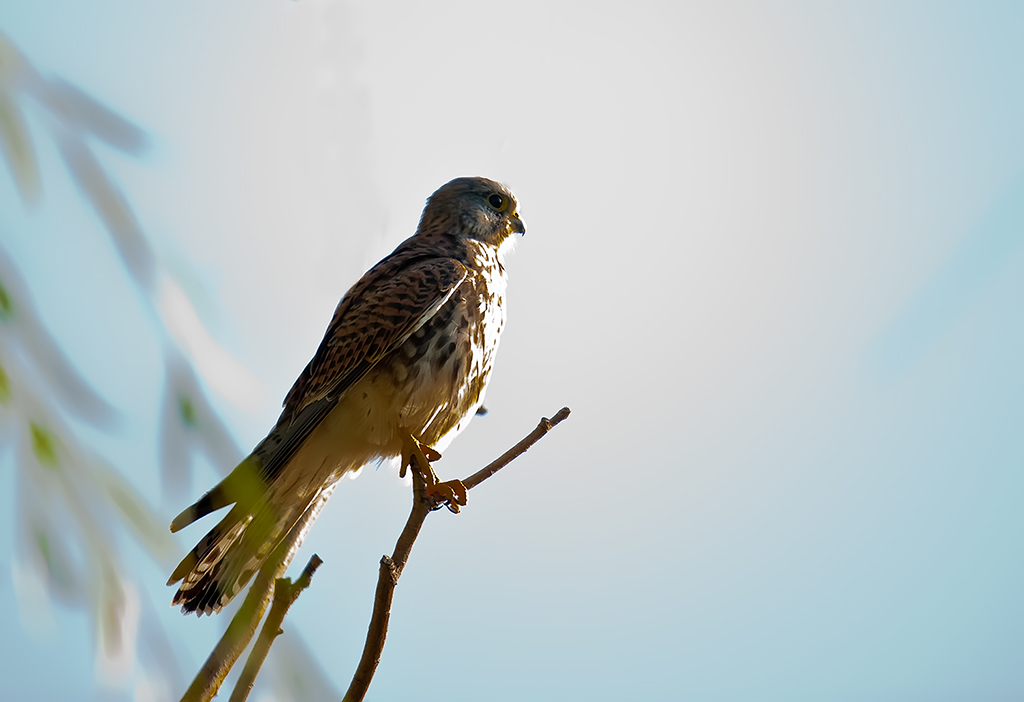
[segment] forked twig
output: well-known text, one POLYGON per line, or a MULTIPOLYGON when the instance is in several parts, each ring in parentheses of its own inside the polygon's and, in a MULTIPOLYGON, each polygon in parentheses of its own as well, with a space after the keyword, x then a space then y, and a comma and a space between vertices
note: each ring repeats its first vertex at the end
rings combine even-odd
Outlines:
MULTIPOLYGON (((426 493, 426 486, 418 471, 413 470, 414 497, 412 509, 405 527, 400 535, 393 556, 383 556, 381 560, 373 610, 365 644, 359 664, 342 702, 360 702, 364 698, 381 657, 386 637, 394 591, 417 537, 426 517, 434 506, 426 493)), ((566 407, 557 412, 551 419, 542 418, 535 430, 487 466, 462 481, 467 490, 480 484, 527 450, 558 424, 569 416, 570 410, 566 407)))
POLYGON ((245 702, 266 657, 276 637, 283 633, 282 626, 285 615, 301 593, 309 586, 312 576, 323 562, 317 554, 313 554, 299 578, 293 583, 289 578, 279 578, 275 583, 272 605, 255 644, 247 659, 241 674, 232 692, 229 702, 245 702))
POLYGON ((258 572, 243 603, 232 619, 226 631, 182 698, 182 702, 208 702, 216 695, 228 673, 251 641, 270 601, 276 581, 283 576, 313 522, 319 514, 333 490, 333 486, 323 491, 311 507, 302 517, 285 539, 271 555, 258 572))
POLYGON ((531 447, 552 429, 570 415, 569 407, 564 407, 551 418, 542 418, 536 428, 528 435, 518 443, 489 464, 466 479, 462 481, 468 491, 493 475, 531 447))
MULTIPOLYGON (((228 672, 251 640, 272 596, 274 604, 232 695, 231 702, 241 702, 245 700, 272 644, 278 634, 285 614, 300 592, 305 588, 321 561, 315 554, 295 584, 282 577, 309 528, 330 496, 331 490, 326 490, 259 571, 244 602, 230 623, 228 629, 183 697, 182 702, 207 702, 215 696, 228 672)), ((427 494, 424 479, 415 469, 412 473, 414 494, 412 509, 392 555, 381 558, 372 615, 360 661, 343 702, 360 702, 364 697, 379 663, 387 633, 394 591, 427 515, 438 506, 427 494)), ((551 418, 543 418, 530 434, 488 465, 462 481, 467 490, 479 485, 526 451, 553 428, 569 416, 571 410, 563 408, 551 418)))

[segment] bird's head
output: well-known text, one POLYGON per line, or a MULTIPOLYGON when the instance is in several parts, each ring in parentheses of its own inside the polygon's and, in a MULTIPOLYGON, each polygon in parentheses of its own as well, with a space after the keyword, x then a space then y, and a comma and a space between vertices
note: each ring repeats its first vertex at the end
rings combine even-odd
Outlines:
POLYGON ((430 196, 422 214, 418 230, 425 233, 443 231, 449 235, 464 239, 472 239, 497 248, 510 239, 513 233, 525 235, 525 226, 518 213, 518 205, 511 191, 500 183, 481 177, 461 177, 446 183, 430 196))

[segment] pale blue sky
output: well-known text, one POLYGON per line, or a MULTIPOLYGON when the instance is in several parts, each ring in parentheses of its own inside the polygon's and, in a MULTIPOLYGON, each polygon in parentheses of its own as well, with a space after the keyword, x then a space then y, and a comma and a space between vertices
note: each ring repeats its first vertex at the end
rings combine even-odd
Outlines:
MULTIPOLYGON (((149 3, 34 0, 0 8, 0 30, 44 72, 71 81, 148 132, 151 147, 137 158, 97 145, 96 156, 118 179, 161 263, 184 292, 217 345, 238 362, 230 372, 195 350, 212 400, 239 446, 249 449, 274 422, 283 394, 316 348, 336 301, 361 273, 413 231, 425 196, 451 177, 482 174, 515 190, 529 231, 510 260, 509 319, 484 418, 474 422, 437 466, 442 476, 466 475, 565 404, 573 417, 506 472, 474 492, 464 514, 431 516, 397 592, 392 628, 369 699, 936 700, 1006 700, 1024 698, 1024 508, 1024 90, 1024 6, 1017 3, 540 3, 252 1, 149 3)), ((163 372, 155 321, 48 139, 44 116, 28 110, 42 171, 43 198, 26 210, 6 169, 0 169, 0 240, 25 278, 46 325, 87 380, 127 418, 114 430, 79 432, 169 518, 215 480, 208 465, 179 494, 161 494, 157 441, 163 372)), ((338 688, 344 691, 362 646, 379 556, 391 550, 407 514, 408 490, 383 468, 342 483, 299 558, 317 551, 326 562, 289 617, 338 688)), ((97 687, 92 639, 83 613, 58 606, 50 634, 25 631, 8 576, 0 612, 3 697, 14 699, 147 699, 139 672, 124 686, 97 687)), ((170 611, 165 569, 131 550, 129 577, 179 652, 189 679, 219 632, 219 623, 170 611)), ((16 514, 10 497, 0 524, 0 563, 11 573, 16 514)), ((174 538, 182 553, 206 531, 197 526, 174 538)), ((11 458, 3 458, 0 485, 12 495, 11 458)))

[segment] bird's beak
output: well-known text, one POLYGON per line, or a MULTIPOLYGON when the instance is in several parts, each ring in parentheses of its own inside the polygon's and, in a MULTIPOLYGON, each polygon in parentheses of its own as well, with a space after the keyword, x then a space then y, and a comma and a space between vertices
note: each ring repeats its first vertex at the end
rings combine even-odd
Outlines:
POLYGON ((510 228, 511 231, 525 236, 526 230, 525 225, 517 212, 511 215, 510 228))

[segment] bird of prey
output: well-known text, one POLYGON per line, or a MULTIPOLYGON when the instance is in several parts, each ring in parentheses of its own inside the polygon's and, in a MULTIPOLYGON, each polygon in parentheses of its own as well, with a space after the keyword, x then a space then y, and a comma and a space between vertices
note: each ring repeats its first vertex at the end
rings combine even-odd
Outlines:
POLYGON ((513 194, 501 184, 478 176, 450 180, 429 197, 415 233, 371 269, 342 297, 317 351, 287 395, 277 425, 227 477, 171 521, 172 533, 225 506, 234 506, 175 568, 167 585, 182 582, 172 601, 185 613, 214 614, 232 599, 320 497, 325 499, 341 476, 372 461, 400 457, 403 476, 407 466, 420 471, 433 494, 448 501, 453 510, 465 502, 465 490, 458 481, 439 483, 430 465, 480 409, 505 321, 506 272, 503 259, 517 234, 526 234, 513 194))

